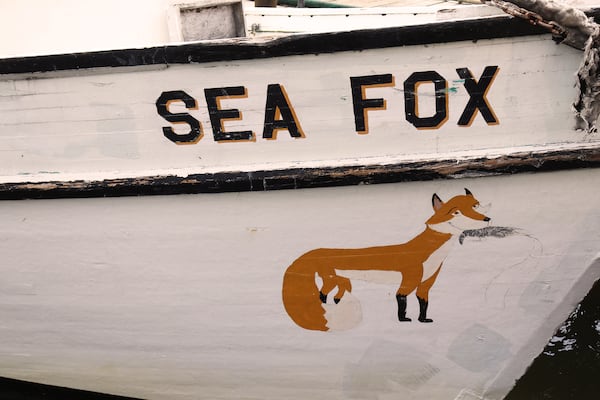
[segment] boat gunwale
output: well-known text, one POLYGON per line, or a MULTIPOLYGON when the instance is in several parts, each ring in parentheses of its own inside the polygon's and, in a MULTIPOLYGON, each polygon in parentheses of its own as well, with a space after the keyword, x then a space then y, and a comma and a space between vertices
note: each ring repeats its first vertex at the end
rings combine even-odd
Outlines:
POLYGON ((600 168, 600 145, 594 144, 588 147, 569 149, 551 149, 515 152, 499 156, 483 156, 411 161, 382 164, 297 168, 245 171, 227 171, 212 173, 194 173, 183 176, 173 174, 124 178, 110 178, 102 180, 76 180, 0 183, 0 200, 80 198, 135 196, 238 192, 317 188, 433 180, 484 177, 522 173, 545 172, 586 168, 600 168))
MULTIPOLYGON (((471 41, 548 34, 543 28, 531 25, 522 20, 508 16, 497 16, 438 22, 416 25, 321 33, 292 35, 280 37, 265 41, 234 39, 195 42, 144 48, 136 48, 48 55, 16 57, 0 59, 0 79, 11 79, 5 75, 92 69, 94 68, 206 63, 212 62, 269 58, 296 55, 330 53, 345 51, 359 51, 371 49, 465 41, 471 41)), ((600 7, 585 11, 589 17, 600 18, 600 7)))
MULTIPOLYGON (((0 182, 0 200, 103 197, 256 191, 311 188, 458 178, 600 167, 600 144, 594 143, 583 148, 568 149, 557 147, 543 150, 525 151, 514 149, 506 154, 493 156, 475 155, 464 157, 449 155, 443 159, 423 158, 412 160, 373 163, 368 160, 358 165, 298 166, 266 168, 259 166, 250 170, 194 171, 189 174, 163 173, 99 179, 17 180, 0 182)), ((15 74, 22 73, 34 80, 36 72, 83 70, 104 67, 120 67, 204 63, 238 59, 265 58, 304 54, 313 54, 403 46, 548 34, 546 30, 509 16, 498 16, 456 21, 447 21, 421 25, 329 33, 292 35, 265 42, 224 41, 198 42, 173 46, 0 59, 0 80, 9 79, 15 74)), ((589 16, 600 18, 600 8, 587 11, 589 16)))

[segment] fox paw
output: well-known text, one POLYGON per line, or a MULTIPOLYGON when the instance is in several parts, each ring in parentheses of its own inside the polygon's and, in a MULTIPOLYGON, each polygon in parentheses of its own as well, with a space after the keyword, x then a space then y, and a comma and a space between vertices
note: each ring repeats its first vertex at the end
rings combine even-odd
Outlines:
POLYGON ((419 322, 425 323, 429 323, 433 322, 433 320, 429 318, 418 318, 419 322))
POLYGON ((412 319, 407 317, 398 317, 398 320, 401 322, 408 322, 412 321, 412 319))

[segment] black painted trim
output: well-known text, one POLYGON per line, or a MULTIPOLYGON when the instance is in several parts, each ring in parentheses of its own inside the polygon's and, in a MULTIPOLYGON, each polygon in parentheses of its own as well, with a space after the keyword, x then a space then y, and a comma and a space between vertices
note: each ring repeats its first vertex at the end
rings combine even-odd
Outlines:
MULTIPOLYGON (((287 36, 266 42, 232 41, 200 42, 174 46, 165 46, 137 49, 131 49, 0 59, 0 74, 7 74, 75 70, 106 67, 120 67, 200 63, 286 56, 290 55, 327 53, 413 45, 421 45, 469 40, 473 41, 498 38, 548 34, 546 30, 532 25, 522 20, 504 16, 477 19, 435 23, 424 25, 348 31, 342 32, 287 36)), ((587 14, 594 17, 600 17, 600 9, 594 9, 587 14)))
POLYGON ((489 158, 451 159, 431 161, 420 161, 382 165, 284 169, 264 171, 238 172, 226 172, 210 174, 194 174, 183 177, 173 175, 115 179, 110 179, 99 181, 62 181, 5 183, 0 185, 0 200, 104 197, 233 192, 314 188, 415 181, 427 181, 439 179, 452 179, 468 177, 480 177, 531 172, 541 172, 600 167, 600 146, 592 148, 569 151, 561 150, 554 151, 514 153, 500 157, 489 158))

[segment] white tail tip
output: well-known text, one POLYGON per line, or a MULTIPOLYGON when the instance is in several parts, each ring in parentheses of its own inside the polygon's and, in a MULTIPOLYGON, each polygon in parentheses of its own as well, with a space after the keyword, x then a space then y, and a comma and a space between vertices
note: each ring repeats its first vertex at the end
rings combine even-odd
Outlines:
POLYGON ((324 316, 327 321, 326 327, 330 330, 348 330, 358 325, 362 319, 362 311, 359 300, 347 291, 343 296, 338 304, 322 304, 322 306, 325 310, 325 314, 324 316))

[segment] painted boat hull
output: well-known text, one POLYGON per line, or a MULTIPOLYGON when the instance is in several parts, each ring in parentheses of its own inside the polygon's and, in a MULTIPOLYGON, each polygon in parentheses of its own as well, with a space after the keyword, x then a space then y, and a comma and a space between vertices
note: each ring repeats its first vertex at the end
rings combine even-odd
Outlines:
POLYGON ((580 54, 508 19, 477 21, 495 32, 471 32, 474 22, 288 38, 268 43, 214 43, 138 50, 1 60, 0 145, 3 155, 1 170, 3 275, 0 281, 1 376, 143 398, 335 398, 502 399, 598 275, 599 211, 598 138, 574 131, 570 105, 576 94, 572 84, 580 54), (290 319, 281 301, 284 271, 302 254, 317 248, 355 249, 404 243, 423 231, 432 213, 433 194, 445 201, 463 193, 466 186, 486 206, 493 226, 515 228, 511 237, 456 238, 429 296, 429 323, 418 323, 419 303, 411 292, 406 312, 414 321, 398 322, 396 293, 400 284, 352 281, 352 294, 361 302, 362 318, 353 330, 318 332, 302 329, 290 319), (459 124, 472 99, 477 104, 468 124, 459 124), (199 137, 186 141, 195 123, 201 127, 199 137), (471 89, 457 69, 471 71, 471 89), (184 124, 172 124, 175 113, 187 115, 184 124), (384 80, 373 84, 357 79, 375 76, 384 80), (476 43, 465 41, 469 34, 479 35, 476 43), (434 125, 419 130, 414 121, 434 125), (369 133, 358 127, 362 115, 369 133), (426 91, 445 80, 445 88, 426 91), (195 100, 188 106, 181 92, 195 100), (498 70, 486 78, 487 66, 498 70), (486 107, 497 119, 484 117, 486 107), (418 34, 430 30, 427 40, 418 34))
POLYGON ((445 181, 249 193, 25 201, 5 201, 2 206, 4 263, 2 284, 3 350, 0 374, 15 378, 145 398, 218 398, 301 397, 324 395, 336 398, 409 395, 413 398, 441 399, 456 398, 463 389, 491 398, 502 398, 598 275, 598 173, 594 170, 572 171, 445 181), (422 230, 429 215, 431 193, 449 198, 466 184, 482 202, 492 202, 493 223, 521 228, 525 234, 507 238, 465 239, 462 246, 456 242, 430 295, 432 325, 417 322, 417 298, 410 295, 408 311, 414 322, 398 323, 394 296, 398 285, 353 281, 353 294, 361 301, 363 320, 355 329, 341 332, 317 332, 301 329, 290 320, 281 303, 282 274, 295 258, 310 249, 322 247, 363 247, 404 242, 422 230))

